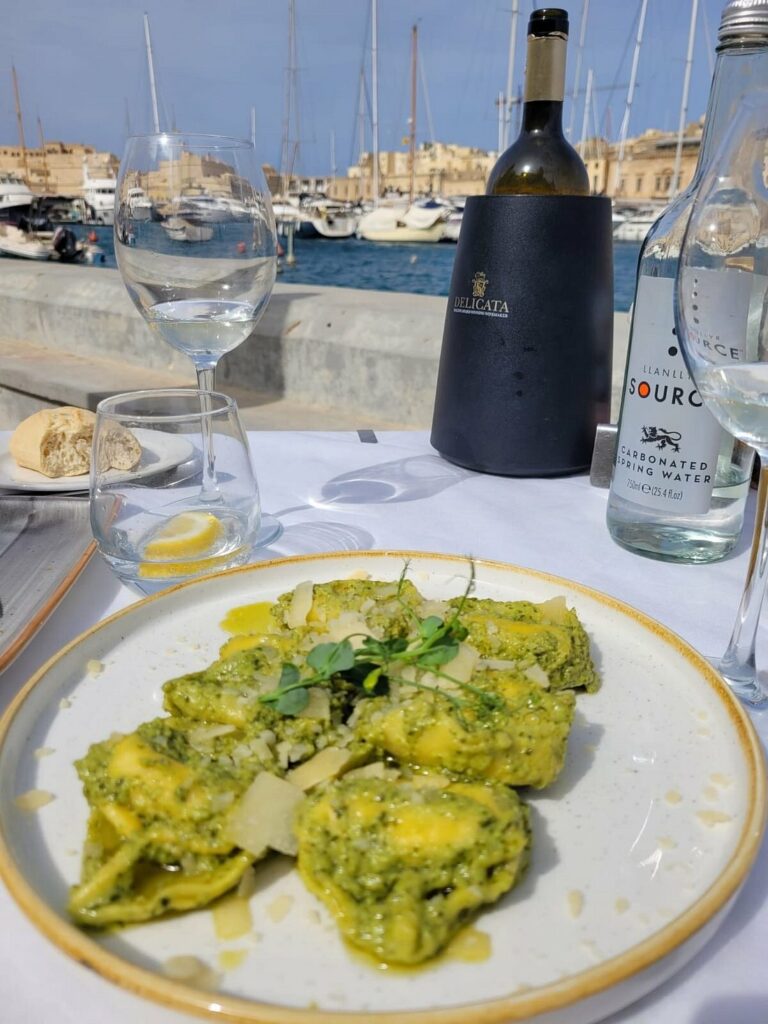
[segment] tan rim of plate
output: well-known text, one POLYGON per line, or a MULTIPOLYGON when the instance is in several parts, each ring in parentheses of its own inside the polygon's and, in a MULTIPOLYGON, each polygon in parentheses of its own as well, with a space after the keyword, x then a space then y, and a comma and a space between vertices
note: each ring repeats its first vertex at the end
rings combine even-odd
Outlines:
POLYGON ((0 674, 13 661, 44 623, 83 570, 95 551, 96 547, 95 541, 91 541, 70 571, 62 580, 54 591, 8 647, 0 653, 0 674))
MULTIPOLYGON (((747 715, 716 671, 684 640, 657 621, 609 595, 555 575, 491 560, 475 559, 476 566, 500 569, 567 587, 625 615, 664 640, 701 673, 722 702, 736 730, 749 771, 749 791, 745 822, 736 850, 716 881, 690 908, 655 934, 618 956, 557 983, 491 1001, 431 1010, 362 1013, 289 1008, 193 989, 136 966, 101 948, 82 931, 66 922, 41 899, 18 870, 10 854, 0 825, 0 876, 23 911, 46 936, 78 962, 133 993, 171 1008, 240 1024, 330 1024, 343 1020, 345 1024, 446 1024, 495 1024, 510 1021, 521 1021, 574 1004, 626 980, 663 958, 699 931, 720 910, 724 908, 745 879, 756 856, 766 822, 766 781, 762 746, 747 715)), ((0 721, 0 748, 19 708, 50 667, 89 636, 140 607, 212 578, 208 576, 183 583, 127 607, 87 630, 50 659, 23 687, 0 721)), ((346 558, 398 557, 455 563, 469 561, 459 556, 421 551, 346 551, 288 557, 223 571, 215 577, 255 572, 276 566, 346 558)))

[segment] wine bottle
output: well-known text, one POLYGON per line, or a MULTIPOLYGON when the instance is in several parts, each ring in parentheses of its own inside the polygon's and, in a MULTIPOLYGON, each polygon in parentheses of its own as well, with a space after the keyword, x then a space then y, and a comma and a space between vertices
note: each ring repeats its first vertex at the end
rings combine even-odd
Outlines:
POLYGON ((732 0, 723 11, 718 36, 718 51, 697 167, 691 183, 655 222, 645 240, 640 255, 613 474, 607 508, 607 525, 612 538, 625 548, 648 557, 683 563, 709 562, 723 557, 734 547, 741 533, 753 459, 752 450, 726 433, 705 408, 688 373, 675 334, 673 301, 679 251, 698 185, 718 147, 744 94, 768 81, 768 6, 764 0, 732 0))
POLYGON ((581 158, 564 136, 562 126, 566 55, 569 23, 567 12, 557 7, 534 10, 529 19, 522 128, 519 137, 498 159, 488 180, 486 193, 490 195, 589 195, 589 177, 581 158))
POLYGON ((519 139, 500 158, 489 179, 486 194, 467 199, 453 270, 440 357, 431 439, 433 446, 448 460, 477 471, 513 476, 551 476, 580 472, 590 465, 597 425, 609 416, 613 314, 613 286, 611 201, 606 197, 589 195, 588 175, 579 157, 563 138, 561 124, 568 16, 561 8, 544 8, 530 14, 523 128, 519 139))

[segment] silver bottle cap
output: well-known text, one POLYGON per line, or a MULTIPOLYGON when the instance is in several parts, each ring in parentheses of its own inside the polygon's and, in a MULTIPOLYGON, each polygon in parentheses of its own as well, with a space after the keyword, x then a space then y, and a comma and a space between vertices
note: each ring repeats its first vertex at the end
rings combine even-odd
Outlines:
POLYGON ((718 32, 718 43, 727 45, 738 40, 752 40, 756 43, 763 41, 768 42, 768 0, 730 0, 723 11, 718 32))

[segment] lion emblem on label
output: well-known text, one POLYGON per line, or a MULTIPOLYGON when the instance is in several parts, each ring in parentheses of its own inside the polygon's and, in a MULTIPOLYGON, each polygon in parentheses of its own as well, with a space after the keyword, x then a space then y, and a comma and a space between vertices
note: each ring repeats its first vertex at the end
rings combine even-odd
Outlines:
POLYGON ((662 428, 653 426, 649 427, 644 426, 642 429, 641 443, 651 443, 661 450, 669 447, 675 452, 679 452, 682 436, 680 432, 674 431, 668 431, 662 428))
POLYGON ((483 271, 477 271, 472 279, 472 294, 473 298, 483 298, 484 296, 489 282, 488 279, 483 271))

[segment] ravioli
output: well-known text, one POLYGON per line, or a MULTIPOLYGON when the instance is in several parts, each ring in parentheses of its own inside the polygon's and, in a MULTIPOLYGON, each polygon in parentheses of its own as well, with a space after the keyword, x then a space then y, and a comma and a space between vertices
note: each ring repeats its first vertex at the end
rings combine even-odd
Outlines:
POLYGON ((347 942, 390 964, 417 964, 437 954, 477 910, 500 897, 518 882, 528 862, 530 843, 529 811, 513 790, 501 786, 461 783, 439 789, 377 779, 349 779, 328 785, 300 807, 296 828, 299 845, 298 867, 306 886, 327 905, 347 942))
POLYGON ((472 678, 476 686, 494 690, 503 698, 503 705, 493 709, 457 708, 441 694, 419 691, 401 700, 408 688, 403 685, 395 702, 384 697, 367 701, 360 707, 355 724, 356 736, 404 764, 437 769, 470 779, 490 780, 512 786, 546 787, 556 779, 564 764, 568 737, 575 709, 575 699, 571 691, 547 692, 531 681, 507 672, 486 672, 472 678))
POLYGON ((575 611, 566 608, 564 603, 553 607, 553 602, 538 604, 525 601, 501 602, 485 599, 452 599, 449 603, 454 609, 462 605, 461 622, 469 631, 468 641, 486 658, 512 660, 520 669, 537 663, 547 674, 552 688, 583 688, 589 692, 597 691, 600 684, 590 653, 588 637, 575 611))
MULTIPOLYGON (((247 737, 236 737, 243 747, 242 761, 220 752, 218 757, 195 751, 190 741, 189 723, 160 719, 142 726, 136 732, 94 745, 77 766, 91 808, 80 883, 70 894, 69 911, 79 923, 98 925, 144 920, 172 910, 179 911, 205 905, 234 886, 254 858, 234 848, 224 833, 228 812, 255 773, 273 760, 268 744, 263 743, 263 759, 246 743, 247 737)), ((225 737, 211 737, 221 745, 225 737)), ((228 736, 231 750, 235 739, 228 736)))

